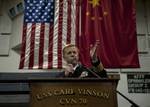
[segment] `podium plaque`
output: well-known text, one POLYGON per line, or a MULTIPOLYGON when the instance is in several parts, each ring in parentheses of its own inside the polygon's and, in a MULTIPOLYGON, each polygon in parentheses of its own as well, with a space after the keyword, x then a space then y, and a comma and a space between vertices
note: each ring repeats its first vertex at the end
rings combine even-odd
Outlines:
POLYGON ((31 101, 30 103, 31 107, 116 107, 118 106, 117 101, 116 89, 118 81, 118 79, 95 79, 97 78, 83 79, 67 78, 65 79, 35 79, 31 80, 30 84, 31 94, 31 101))

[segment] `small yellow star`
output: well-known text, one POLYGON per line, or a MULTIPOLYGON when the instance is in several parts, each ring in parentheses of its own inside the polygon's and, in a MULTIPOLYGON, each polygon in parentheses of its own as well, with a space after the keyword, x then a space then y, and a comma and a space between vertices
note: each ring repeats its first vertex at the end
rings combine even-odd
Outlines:
POLYGON ((86 12, 86 16, 89 16, 91 14, 88 12, 86 12))
POLYGON ((91 17, 91 20, 95 20, 95 17, 91 17))
POLYGON ((104 18, 100 17, 97 19, 101 20, 104 18))
POLYGON ((103 14, 104 16, 108 15, 108 12, 104 11, 103 14))
POLYGON ((91 3, 93 6, 93 8, 100 5, 99 1, 100 3, 100 0, 92 0, 88 2, 91 3))

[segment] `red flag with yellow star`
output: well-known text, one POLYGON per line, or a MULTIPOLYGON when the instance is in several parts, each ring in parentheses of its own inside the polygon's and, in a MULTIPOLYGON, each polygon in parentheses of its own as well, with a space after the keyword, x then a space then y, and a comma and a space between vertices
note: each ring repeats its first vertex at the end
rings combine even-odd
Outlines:
POLYGON ((98 55, 102 62, 106 68, 137 68, 139 67, 139 63, 137 45, 136 29, 135 10, 135 0, 82 0, 81 9, 82 7, 81 14, 81 33, 79 42, 79 46, 81 53, 81 57, 80 57, 82 61, 85 65, 89 66, 90 64, 89 52, 90 44, 94 44, 96 40, 100 40, 100 45, 98 49, 98 55))

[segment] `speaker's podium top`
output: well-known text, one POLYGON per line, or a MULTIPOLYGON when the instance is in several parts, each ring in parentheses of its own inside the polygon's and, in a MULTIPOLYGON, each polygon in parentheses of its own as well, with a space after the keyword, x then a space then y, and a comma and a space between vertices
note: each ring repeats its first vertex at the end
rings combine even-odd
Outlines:
POLYGON ((64 78, 31 78, 29 79, 31 92, 31 102, 30 100, 31 107, 117 107, 117 101, 116 90, 115 92, 118 83, 119 77, 119 75, 109 75, 109 78, 64 78))

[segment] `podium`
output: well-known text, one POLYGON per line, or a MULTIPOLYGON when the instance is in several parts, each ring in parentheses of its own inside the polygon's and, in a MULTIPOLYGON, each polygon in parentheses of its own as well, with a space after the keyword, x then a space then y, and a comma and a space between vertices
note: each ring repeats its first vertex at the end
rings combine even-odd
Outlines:
POLYGON ((81 78, 83 79, 75 78, 59 78, 43 79, 37 78, 39 79, 30 79, 30 107, 118 107, 117 100, 117 96, 116 89, 118 82, 119 78, 100 79, 96 78, 81 78))

